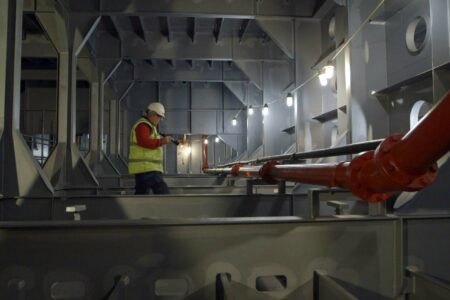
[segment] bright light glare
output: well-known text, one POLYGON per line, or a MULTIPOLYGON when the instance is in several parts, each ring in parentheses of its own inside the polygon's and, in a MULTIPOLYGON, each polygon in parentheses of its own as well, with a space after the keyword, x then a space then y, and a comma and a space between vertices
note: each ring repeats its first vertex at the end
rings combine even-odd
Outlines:
POLYGON ((265 104, 262 110, 262 114, 263 116, 267 116, 269 112, 269 109, 267 104, 265 104))
POLYGON ((185 155, 189 155, 190 154, 192 150, 191 146, 188 146, 183 149, 185 150, 183 150, 185 155))
POLYGON ((331 65, 328 65, 324 67, 324 73, 326 77, 326 79, 330 79, 333 78, 335 69, 335 67, 331 65))
POLYGON ((235 118, 233 118, 232 123, 233 126, 236 126, 237 124, 237 119, 235 118))
POLYGON ((319 79, 320 83, 322 86, 326 86, 328 83, 328 79, 327 81, 326 75, 327 74, 323 73, 319 75, 319 79))
POLYGON ((253 115, 254 111, 253 107, 250 105, 248 108, 248 113, 249 115, 253 115))
POLYGON ((209 141, 208 140, 206 137, 204 140, 204 144, 207 145, 209 141))
POLYGON ((219 137, 215 137, 215 143, 219 143, 220 140, 219 137))
POLYGON ((293 105, 293 96, 289 93, 286 98, 286 104, 289 108, 290 107, 293 105))

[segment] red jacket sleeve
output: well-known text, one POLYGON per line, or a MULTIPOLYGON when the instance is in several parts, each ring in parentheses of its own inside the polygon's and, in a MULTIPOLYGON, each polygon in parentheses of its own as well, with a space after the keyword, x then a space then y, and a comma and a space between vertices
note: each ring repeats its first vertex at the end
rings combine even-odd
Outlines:
POLYGON ((142 147, 147 148, 154 149, 159 147, 163 145, 162 143, 162 139, 154 139, 150 138, 152 131, 151 127, 148 124, 142 123, 136 127, 135 132, 137 140, 137 144, 142 147))

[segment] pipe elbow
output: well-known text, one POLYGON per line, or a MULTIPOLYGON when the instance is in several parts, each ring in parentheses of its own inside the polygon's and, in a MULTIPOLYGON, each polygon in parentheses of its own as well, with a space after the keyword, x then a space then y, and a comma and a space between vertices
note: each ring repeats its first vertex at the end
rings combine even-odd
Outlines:
POLYGON ((272 175, 272 171, 274 168, 278 163, 277 161, 273 161, 273 160, 265 163, 261 168, 259 172, 259 176, 266 182, 270 184, 275 184, 279 182, 274 178, 274 176, 272 175))
POLYGON ((241 166, 241 164, 237 163, 239 164, 234 164, 231 168, 231 174, 233 177, 237 177, 239 174, 239 170, 241 166))

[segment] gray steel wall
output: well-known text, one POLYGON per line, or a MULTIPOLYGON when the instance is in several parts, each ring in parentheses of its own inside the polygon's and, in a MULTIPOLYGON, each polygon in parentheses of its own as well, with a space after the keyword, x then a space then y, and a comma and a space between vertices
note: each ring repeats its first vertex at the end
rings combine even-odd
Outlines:
MULTIPOLYGON (((325 4, 313 19, 295 19, 292 32, 294 45, 293 60, 284 54, 278 47, 273 60, 251 60, 243 56, 232 62, 214 62, 210 65, 205 61, 198 61, 194 68, 183 61, 175 61, 175 68, 163 61, 156 62, 157 67, 144 64, 138 67, 126 59, 111 79, 115 84, 116 98, 126 91, 131 81, 135 79, 135 84, 122 102, 122 108, 128 112, 122 115, 121 154, 126 157, 131 126, 151 101, 160 100, 168 110, 168 117, 161 123, 160 131, 179 136, 185 133, 210 136, 210 158, 213 163, 223 163, 238 157, 251 157, 284 153, 293 143, 297 151, 331 147, 333 142, 340 144, 381 138, 393 133, 403 133, 409 130, 409 119, 412 107, 418 99, 433 104, 450 88, 450 74, 448 66, 450 59, 449 17, 450 6, 447 0, 388 1, 336 60, 336 76, 323 88, 317 78, 307 83, 295 93, 295 105, 289 109, 284 103, 288 91, 306 81, 326 63, 330 54, 355 32, 378 2, 374 1, 354 0, 343 6, 338 2, 325 4), (426 44, 420 52, 412 53, 406 49, 405 33, 410 21, 421 15, 427 22, 426 44), (335 38, 328 35, 329 22, 334 16, 336 21, 335 38), (264 103, 269 103, 270 115, 263 119, 260 109, 264 103), (338 117, 326 118, 320 122, 317 118, 334 111, 338 117), (256 107, 254 115, 249 116, 246 108, 250 105, 256 107), (193 81, 182 82, 177 79, 182 75, 193 81), (222 140, 217 146, 212 142, 217 135, 222 140), (294 133, 282 132, 292 126, 296 127, 294 133), (232 126, 231 121, 237 115, 238 126, 232 126), (210 82, 201 81, 201 76, 210 76, 210 82), (165 76, 157 77, 155 71, 159 71, 165 76)), ((41 100, 57 97, 55 92, 28 90, 24 93, 22 126, 26 132, 37 132, 41 126, 39 113, 50 104, 41 100)), ((88 91, 79 91, 78 98, 77 132, 89 132, 88 91)), ((120 50, 116 39, 100 31, 97 35, 104 35, 104 45, 98 45, 100 52, 120 50), (108 39, 112 39, 107 49, 103 49, 108 39)), ((176 149, 167 146, 166 169, 171 173, 177 169, 176 149)), ((282 39, 271 34, 269 25, 267 49, 275 49, 282 39)), ((54 123, 45 125, 46 129, 56 132, 55 105, 48 116, 54 123)), ((108 134, 109 115, 104 116, 104 132, 108 134)), ((238 51, 249 42, 235 46, 238 51)), ((109 102, 105 101, 105 113, 109 102)))

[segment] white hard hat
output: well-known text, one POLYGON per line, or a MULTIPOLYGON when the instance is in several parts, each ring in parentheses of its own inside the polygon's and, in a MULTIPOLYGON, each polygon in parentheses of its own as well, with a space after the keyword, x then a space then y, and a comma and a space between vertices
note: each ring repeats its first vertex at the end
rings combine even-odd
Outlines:
POLYGON ((163 105, 161 103, 157 102, 152 102, 154 103, 149 104, 147 108, 148 111, 152 111, 161 116, 161 117, 165 117, 165 109, 163 105))

